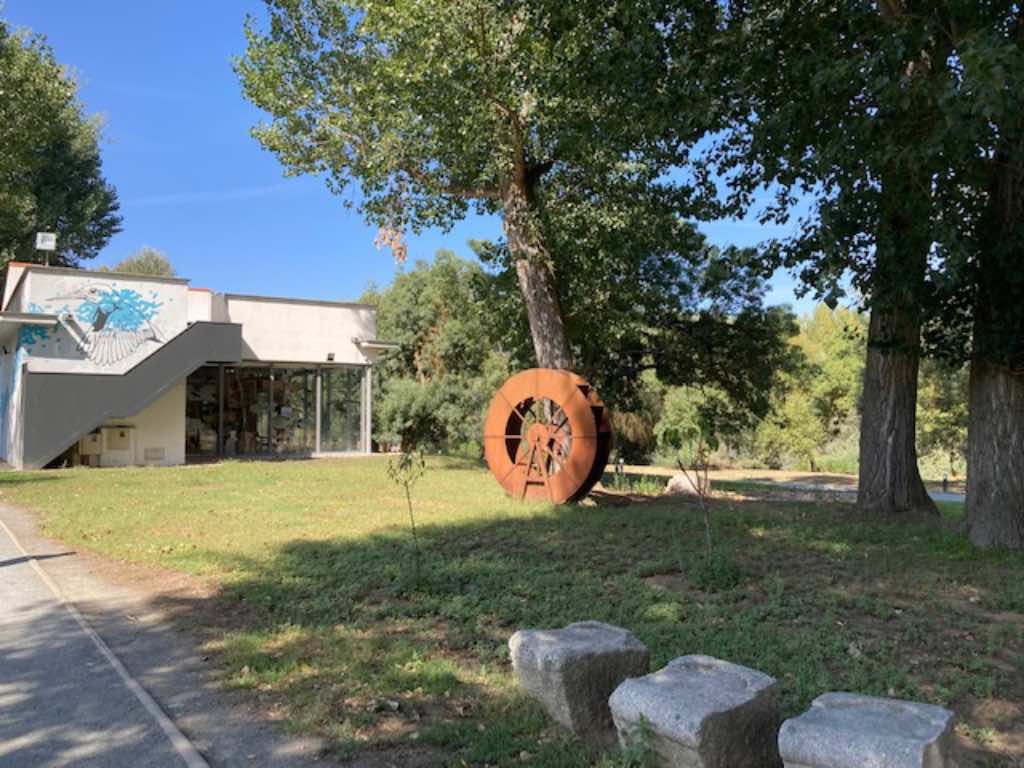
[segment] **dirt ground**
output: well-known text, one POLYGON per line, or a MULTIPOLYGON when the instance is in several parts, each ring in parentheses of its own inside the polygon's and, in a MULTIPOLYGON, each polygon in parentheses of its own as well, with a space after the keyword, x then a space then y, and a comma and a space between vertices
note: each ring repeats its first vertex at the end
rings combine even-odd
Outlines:
MULTIPOLYGON (((824 490, 834 490, 855 491, 857 487, 857 476, 837 473, 814 473, 806 471, 787 470, 726 468, 716 468, 709 472, 711 480, 738 482, 749 481, 787 483, 819 486, 824 490)), ((669 477, 676 474, 676 470, 666 467, 639 465, 625 465, 624 469, 627 473, 669 477)), ((948 491, 955 493, 965 493, 964 479, 949 482, 948 491)), ((926 484, 929 489, 935 491, 942 490, 941 483, 930 482, 926 484)))

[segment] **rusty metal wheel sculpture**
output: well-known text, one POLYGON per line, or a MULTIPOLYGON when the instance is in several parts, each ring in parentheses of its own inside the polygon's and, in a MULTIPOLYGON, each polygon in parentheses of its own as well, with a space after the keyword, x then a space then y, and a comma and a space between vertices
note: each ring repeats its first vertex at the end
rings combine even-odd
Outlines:
POLYGON ((611 450, 612 434, 608 412, 592 387, 583 379, 570 371, 550 369, 529 369, 509 378, 493 398, 486 417, 484 435, 485 456, 492 473, 511 496, 521 499, 547 500, 557 504, 583 499, 602 476, 611 450))

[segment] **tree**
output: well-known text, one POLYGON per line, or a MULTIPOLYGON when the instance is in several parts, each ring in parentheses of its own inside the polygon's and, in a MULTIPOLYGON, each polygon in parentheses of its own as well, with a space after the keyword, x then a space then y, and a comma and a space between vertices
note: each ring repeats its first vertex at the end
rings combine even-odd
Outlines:
POLYGON ((801 331, 794 343, 804 352, 810 371, 801 386, 806 387, 813 413, 819 421, 824 435, 834 437, 856 411, 861 400, 865 359, 867 320, 858 312, 840 307, 832 310, 824 304, 818 304, 810 315, 801 320, 801 331))
POLYGON ((967 441, 968 413, 968 366, 931 359, 922 363, 918 403, 918 445, 922 454, 939 453, 944 457, 950 474, 955 477, 958 473, 958 466, 963 462, 967 441))
POLYGON ((1019 2, 1001 1, 948 7, 919 22, 953 48, 952 62, 938 100, 947 129, 940 149, 946 164, 936 186, 940 205, 932 280, 937 287, 938 313, 925 335, 939 354, 956 362, 969 358, 969 418, 967 448, 967 519, 970 538, 976 545, 1024 548, 1024 279, 1024 99, 1014 84, 1024 77, 1024 9, 1019 2))
POLYGON ((0 263, 37 260, 33 241, 38 230, 58 233, 57 251, 49 256, 52 264, 75 266, 80 260, 93 258, 115 233, 121 230, 116 191, 102 176, 98 143, 100 126, 97 119, 87 117, 77 95, 77 82, 57 61, 42 37, 13 31, 0 19, 0 263))
MULTIPOLYGON (((596 386, 604 399, 620 414, 644 409, 644 371, 654 370, 662 381, 672 385, 717 387, 763 416, 780 370, 789 364, 792 353, 787 341, 797 330, 789 311, 764 306, 765 283, 753 250, 712 247, 693 225, 662 209, 623 203, 631 189, 621 187, 583 205, 559 200, 544 203, 540 213, 564 268, 557 294, 574 347, 577 370, 596 386)), ((502 328, 501 338, 522 338, 526 322, 521 299, 510 288, 515 279, 514 260, 505 244, 476 243, 476 252, 484 263, 498 270, 488 302, 502 328)))
POLYGON ((775 468, 781 468, 785 457, 793 457, 814 472, 818 470, 817 457, 829 435, 815 411, 815 403, 805 390, 791 382, 791 387, 769 415, 758 426, 754 439, 755 449, 768 465, 775 468))
POLYGON ((108 269, 100 270, 153 276, 174 277, 176 273, 165 253, 149 246, 143 247, 108 269))
POLYGON ((485 300, 488 283, 494 279, 476 264, 456 257, 451 251, 440 250, 432 263, 419 261, 409 270, 399 274, 388 288, 365 297, 378 307, 378 335, 400 345, 399 351, 388 354, 376 368, 381 385, 375 388, 376 433, 383 439, 400 441, 404 450, 427 448, 453 450, 469 445, 480 447, 484 413, 494 393, 509 373, 508 354, 503 351, 485 300))
POLYGON ((795 459, 817 472, 819 454, 826 449, 826 444, 848 429, 851 417, 856 415, 860 399, 864 359, 865 322, 862 316, 853 311, 841 308, 833 310, 819 303, 812 313, 800 319, 800 333, 791 343, 803 354, 800 364, 787 371, 769 416, 758 425, 753 441, 756 454, 770 466, 781 467, 787 459, 795 459))
POLYGON ((668 173, 680 161, 679 141, 666 142, 669 122, 667 79, 675 63, 666 56, 666 39, 702 28, 714 15, 714 3, 694 3, 703 13, 676 12, 664 3, 609 2, 569 4, 538 0, 526 3, 462 2, 267 0, 270 18, 265 32, 251 19, 247 25, 247 53, 237 64, 246 97, 269 113, 271 120, 255 128, 254 135, 284 163, 289 173, 323 173, 335 193, 358 181, 362 194, 359 205, 366 218, 381 228, 381 241, 399 245, 404 231, 449 226, 471 209, 502 215, 505 241, 528 318, 536 361, 543 367, 567 368, 576 362, 560 297, 560 285, 569 272, 552 242, 545 213, 558 202, 562 219, 584 213, 588 202, 616 194, 623 205, 691 215, 704 182, 668 173))
POLYGON ((730 126, 709 154, 711 164, 733 182, 730 201, 736 211, 750 207, 758 190, 768 187, 777 193, 761 214, 764 221, 789 222, 799 193, 813 195, 812 212, 800 220, 798 234, 769 249, 780 263, 801 268, 805 283, 831 304, 840 296, 845 275, 871 312, 863 393, 858 503, 865 512, 890 515, 912 513, 938 514, 919 476, 915 443, 915 406, 923 311, 930 299, 926 275, 937 215, 931 183, 943 161, 937 148, 948 128, 941 119, 936 96, 950 65, 947 40, 930 32, 903 0, 843 3, 756 0, 732 4, 720 55, 709 69, 709 80, 728 83, 730 126))
POLYGON ((723 71, 732 72, 738 104, 746 103, 746 121, 723 150, 726 155, 756 158, 749 180, 780 182, 784 208, 800 182, 820 192, 817 215, 796 241, 811 258, 811 277, 834 276, 849 268, 873 312, 865 403, 886 402, 886 408, 866 409, 862 437, 869 461, 861 461, 862 487, 875 488, 878 477, 905 502, 921 495, 908 447, 920 326, 924 325, 926 349, 949 359, 970 357, 967 518, 972 542, 1024 548, 1024 276, 1019 268, 1024 244, 1024 101, 1015 83, 1024 75, 1024 9, 1012 0, 977 3, 920 3, 908 0, 830 4, 822 2, 795 4, 766 0, 742 5, 731 62, 722 56, 723 71), (886 473, 872 458, 888 455, 900 457, 886 473))

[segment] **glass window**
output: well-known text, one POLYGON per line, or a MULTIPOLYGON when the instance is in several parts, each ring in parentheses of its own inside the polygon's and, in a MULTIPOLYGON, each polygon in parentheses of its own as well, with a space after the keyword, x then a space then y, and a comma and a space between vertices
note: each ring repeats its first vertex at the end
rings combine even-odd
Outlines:
POLYGON ((361 369, 345 368, 323 368, 321 374, 322 378, 321 427, 321 451, 361 451, 362 389, 363 373, 361 369))
POLYGON ((273 452, 280 454, 307 454, 315 451, 316 369, 281 369, 275 368, 273 372, 271 430, 273 452))
POLYGON ((186 426, 186 453, 194 455, 216 455, 219 415, 219 399, 218 388, 219 370, 217 366, 203 366, 187 377, 186 426))
POLYGON ((228 456, 257 454, 267 452, 270 447, 268 422, 269 412, 270 369, 263 367, 226 367, 225 372, 224 415, 224 454, 228 456))

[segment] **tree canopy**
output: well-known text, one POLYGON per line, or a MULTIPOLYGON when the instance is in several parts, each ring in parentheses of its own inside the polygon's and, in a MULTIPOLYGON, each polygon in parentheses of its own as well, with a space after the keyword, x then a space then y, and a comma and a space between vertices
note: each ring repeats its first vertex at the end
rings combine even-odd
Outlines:
POLYGON ((98 119, 87 117, 77 95, 77 84, 69 72, 56 61, 54 54, 42 37, 11 30, 6 22, 0 19, 0 261, 35 261, 34 238, 38 231, 52 231, 58 235, 56 252, 51 255, 51 263, 75 266, 80 260, 93 258, 120 228, 116 190, 103 178, 98 144, 100 127, 98 119))
POLYGON ((822 295, 834 300, 846 274, 871 314, 859 485, 862 509, 891 512, 933 509, 919 480, 914 443, 919 351, 971 362, 968 517, 974 542, 1024 545, 1024 449, 1024 275, 1019 268, 1024 247, 1024 96, 1012 85, 1024 77, 1024 9, 1015 1, 933 3, 904 0, 792 3, 780 0, 729 3, 719 50, 706 75, 710 87, 723 86, 728 125, 709 152, 710 165, 728 177, 734 210, 746 208, 759 190, 770 189, 777 195, 763 213, 764 220, 789 221, 796 194, 811 192, 814 204, 794 237, 768 250, 784 263, 799 267, 806 282, 822 295))
POLYGON ((169 259, 165 253, 149 246, 143 246, 139 250, 128 256, 110 268, 101 270, 162 277, 174 277, 176 273, 169 259))
POLYGON ((670 120, 666 39, 704 23, 697 15, 678 13, 666 3, 607 2, 599 4, 396 1, 387 3, 266 0, 270 18, 265 30, 250 19, 246 56, 237 63, 246 96, 272 117, 253 132, 294 173, 321 173, 336 193, 357 182, 361 191, 356 203, 368 220, 382 228, 382 241, 400 244, 402 232, 430 227, 448 228, 471 209, 502 215, 505 237, 527 313, 537 361, 546 366, 571 367, 574 357, 559 300, 559 285, 570 270, 551 241, 550 218, 581 219, 614 226, 618 220, 595 221, 597 213, 627 218, 692 214, 706 191, 696 179, 669 176, 679 157, 676 141, 666 142, 670 120))
POLYGON ((383 290, 369 289, 362 299, 377 306, 378 335, 400 344, 400 350, 386 355, 377 368, 379 386, 375 388, 375 432, 379 439, 411 447, 455 450, 479 444, 484 412, 495 390, 509 373, 509 356, 503 349, 492 314, 484 301, 491 278, 478 264, 457 258, 451 251, 439 251, 432 262, 418 261, 383 290))

